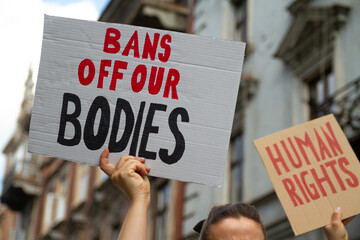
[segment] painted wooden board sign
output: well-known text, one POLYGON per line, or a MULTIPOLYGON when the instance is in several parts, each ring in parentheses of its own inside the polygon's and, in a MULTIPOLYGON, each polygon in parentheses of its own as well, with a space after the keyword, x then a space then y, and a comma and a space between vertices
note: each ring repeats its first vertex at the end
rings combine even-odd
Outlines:
POLYGON ((29 151, 35 153, 93 165, 99 165, 99 157, 104 148, 109 147, 111 153, 109 159, 113 164, 123 155, 133 155, 146 158, 152 170, 150 175, 216 186, 222 185, 223 175, 244 56, 245 43, 229 41, 174 32, 118 24, 78 20, 45 15, 42 51, 29 136, 29 151))
POLYGON ((360 164, 347 139, 333 115, 328 115, 272 134, 254 141, 257 149, 262 159, 271 181, 289 220, 295 235, 301 234, 329 224, 334 209, 341 207, 344 219, 360 213, 360 188, 359 184, 360 176, 360 164))

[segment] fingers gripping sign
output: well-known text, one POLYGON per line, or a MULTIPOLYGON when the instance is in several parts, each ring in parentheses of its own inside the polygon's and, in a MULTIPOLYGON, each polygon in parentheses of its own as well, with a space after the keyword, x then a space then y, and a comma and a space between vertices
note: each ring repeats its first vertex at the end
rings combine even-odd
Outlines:
POLYGON ((346 240, 348 239, 348 235, 346 230, 345 227, 355 216, 342 220, 342 212, 340 208, 340 207, 336 209, 335 209, 331 217, 331 221, 330 224, 326 225, 324 228, 325 235, 327 236, 328 240, 346 240))
POLYGON ((111 179, 114 185, 125 193, 130 199, 130 206, 124 221, 118 239, 121 240, 138 239, 145 240, 147 235, 147 225, 148 211, 150 203, 150 183, 147 176, 151 168, 145 166, 145 159, 131 156, 124 156, 119 159, 115 166, 108 161, 109 150, 105 148, 100 157, 100 167, 111 179), (143 228, 138 229, 138 226, 143 226, 143 228))
POLYGON ((129 197, 132 202, 139 200, 150 200, 150 184, 147 176, 150 170, 150 168, 145 165, 145 159, 137 157, 129 156, 125 156, 121 157, 115 166, 108 161, 109 150, 105 149, 101 155, 100 160, 100 167, 111 179, 115 186, 121 190, 129 197))
POLYGON ((114 165, 110 163, 109 164, 108 158, 107 158, 109 154, 109 150, 107 147, 102 153, 100 157, 100 167, 102 171, 106 173, 109 177, 111 176, 113 171, 114 171, 114 165))

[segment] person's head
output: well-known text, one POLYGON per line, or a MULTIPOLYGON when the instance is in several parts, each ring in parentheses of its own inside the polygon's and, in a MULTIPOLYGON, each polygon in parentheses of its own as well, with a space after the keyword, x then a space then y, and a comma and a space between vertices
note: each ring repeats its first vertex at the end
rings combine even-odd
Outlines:
MULTIPOLYGON (((262 240, 266 240, 266 236, 265 231, 258 212, 255 207, 242 203, 238 203, 236 204, 229 204, 218 206, 213 207, 210 212, 207 218, 202 224, 200 235, 200 240, 234 239, 234 237, 242 237, 237 239, 245 239, 262 240)), ((199 229, 199 225, 197 228, 199 229)))

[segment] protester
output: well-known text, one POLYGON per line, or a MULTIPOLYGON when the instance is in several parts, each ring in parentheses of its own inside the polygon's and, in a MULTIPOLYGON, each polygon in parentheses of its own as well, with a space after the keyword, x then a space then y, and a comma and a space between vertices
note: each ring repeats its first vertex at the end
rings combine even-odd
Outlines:
POLYGON ((246 236, 246 239, 259 240, 265 240, 266 238, 265 230, 260 218, 258 212, 255 207, 249 205, 244 203, 239 203, 235 204, 229 204, 218 206, 213 207, 210 212, 208 216, 205 220, 199 222, 194 228, 196 232, 200 233, 200 240, 215 239, 233 239, 233 236, 246 236))
MULTIPOLYGON (((100 167, 111 179, 114 185, 125 193, 130 198, 130 207, 124 221, 119 235, 118 240, 145 240, 147 236, 147 220, 150 201, 150 183, 147 176, 150 170, 145 164, 145 159, 131 156, 122 156, 115 166, 108 161, 109 150, 105 148, 100 157, 100 167)), ((232 239, 232 237, 241 235, 245 239, 262 240, 266 240, 266 234, 257 210, 253 207, 243 203, 229 204, 220 206, 216 206, 211 210, 207 219, 197 224, 194 229, 200 233, 200 240, 232 239)), ((336 208, 333 213, 329 225, 324 227, 325 234, 328 240, 348 240, 348 235, 345 227, 354 217, 341 221, 342 212, 340 208, 336 208)))

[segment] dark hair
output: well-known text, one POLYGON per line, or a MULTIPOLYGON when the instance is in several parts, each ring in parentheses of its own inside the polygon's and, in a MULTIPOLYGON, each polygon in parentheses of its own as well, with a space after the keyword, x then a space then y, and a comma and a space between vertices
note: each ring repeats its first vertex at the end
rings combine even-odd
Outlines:
POLYGON ((199 240, 207 240, 210 227, 213 224, 215 224, 225 219, 230 218, 237 218, 244 217, 252 220, 259 224, 262 230, 265 240, 266 240, 266 236, 264 227, 260 218, 260 216, 256 208, 247 204, 243 203, 238 203, 234 204, 227 204, 213 207, 210 212, 206 220, 201 223, 201 222, 197 225, 197 229, 201 229, 200 236, 199 240))

